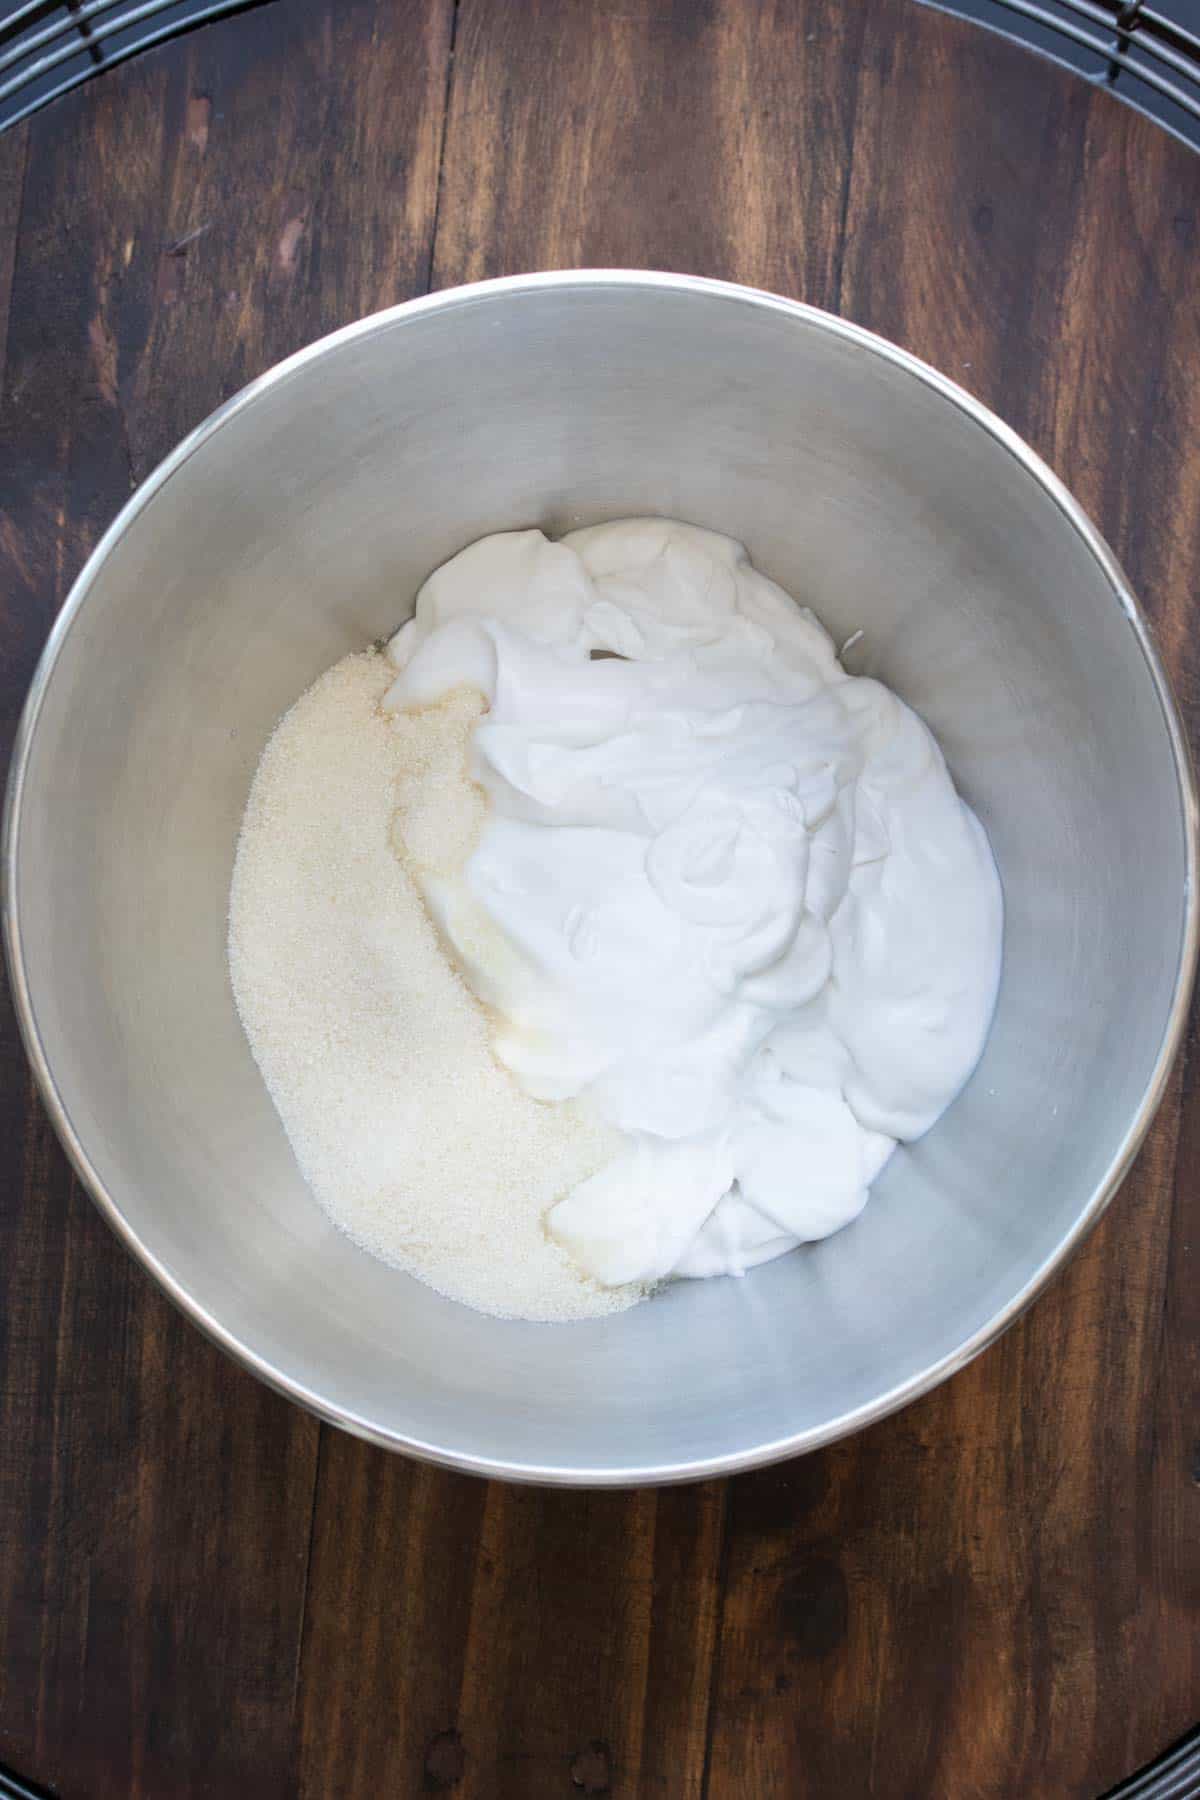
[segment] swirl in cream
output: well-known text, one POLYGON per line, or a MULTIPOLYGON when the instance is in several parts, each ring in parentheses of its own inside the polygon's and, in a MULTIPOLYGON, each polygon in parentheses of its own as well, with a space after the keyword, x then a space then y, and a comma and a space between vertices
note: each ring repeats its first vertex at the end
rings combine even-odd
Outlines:
POLYGON ((478 689, 488 706, 474 730, 472 772, 489 802, 478 842, 459 866, 417 871, 428 908, 464 976, 495 1018, 494 1052, 530 1094, 547 1102, 582 1095, 623 1137, 613 1160, 554 1207, 547 1228, 603 1283, 739 1271, 852 1220, 896 1142, 925 1132, 968 1077, 985 1039, 998 979, 1002 922, 999 882, 983 829, 958 797, 928 728, 879 682, 846 675, 822 626, 750 565, 738 543, 692 527, 649 518, 599 526, 550 543, 537 530, 489 536, 432 575, 388 651, 400 672, 384 703, 393 710, 427 706, 461 685, 478 689))

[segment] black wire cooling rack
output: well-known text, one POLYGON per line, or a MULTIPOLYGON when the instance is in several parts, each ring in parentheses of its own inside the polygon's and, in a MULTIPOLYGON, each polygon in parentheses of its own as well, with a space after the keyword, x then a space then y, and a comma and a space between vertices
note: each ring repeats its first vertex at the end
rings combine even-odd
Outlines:
POLYGON ((167 38, 219 16, 262 4, 265 0, 65 0, 29 0, 14 6, 0 3, 0 129, 14 123, 89 77, 167 38))
POLYGON ((1108 86, 1124 100, 1194 147, 1200 150, 1200 0, 1163 0, 1159 11, 1140 0, 956 0, 925 0, 941 9, 967 17, 1062 62, 1095 84, 1108 86))

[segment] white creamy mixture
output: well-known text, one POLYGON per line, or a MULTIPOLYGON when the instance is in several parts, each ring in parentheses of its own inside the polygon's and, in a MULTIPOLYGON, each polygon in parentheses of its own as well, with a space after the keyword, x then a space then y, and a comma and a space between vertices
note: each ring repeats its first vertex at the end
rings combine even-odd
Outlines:
POLYGON ((924 1133, 967 1079, 986 1037, 999 975, 1002 917, 999 881, 983 830, 956 793, 930 731, 884 686, 845 675, 826 632, 724 537, 664 520, 628 520, 575 533, 554 544, 535 531, 493 535, 435 572, 387 653, 399 672, 383 705, 411 718, 465 689, 487 703, 470 736, 469 771, 486 799, 466 823, 460 772, 455 833, 422 852, 421 805, 401 802, 398 841, 443 943, 492 1020, 491 1051, 536 1102, 576 1102, 615 1133, 609 1158, 550 1206, 545 1225, 585 1273, 606 1286, 740 1271, 853 1220, 896 1143, 924 1133))
POLYGON ((878 682, 846 676, 824 631, 723 537, 663 520, 632 520, 550 541, 534 530, 485 538, 433 574, 387 653, 349 656, 314 685, 281 722, 258 765, 239 842, 230 903, 230 968, 238 1011, 305 1178, 336 1223, 370 1250, 469 1305, 504 1316, 555 1321, 599 1315, 633 1304, 662 1276, 737 1272, 853 1219, 896 1142, 924 1132, 968 1077, 987 1031, 999 972, 1002 900, 983 830, 956 795, 936 745, 922 722, 878 682))

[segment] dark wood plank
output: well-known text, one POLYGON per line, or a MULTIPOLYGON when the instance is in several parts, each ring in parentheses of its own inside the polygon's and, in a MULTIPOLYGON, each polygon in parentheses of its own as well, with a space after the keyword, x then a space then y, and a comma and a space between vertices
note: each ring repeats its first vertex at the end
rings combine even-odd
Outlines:
MULTIPOLYGON (((0 394, 3 390, 15 249, 28 154, 28 126, 23 124, 0 136, 0 394)), ((18 1039, 6 984, 0 987, 0 1142, 8 1151, 21 1143, 24 1130, 27 1081, 27 1067, 18 1039)), ((11 654, 19 638, 20 626, 16 613, 19 597, 0 594, 0 730, 0 755, 5 752, 24 693, 25 670, 20 658, 11 654)), ((11 547, 14 541, 7 536, 8 516, 0 507, 0 542, 11 547)))
POLYGON ((28 125, 23 123, 0 137, 0 381, 2 383, 17 232, 28 152, 28 125))
MULTIPOLYGON (((1196 1158, 1178 1158, 1181 1089, 1178 1077, 1145 1152, 1107 1220, 1043 1301, 1003 1342, 950 1385, 893 1421, 816 1460, 821 1476, 782 1471, 734 1483, 725 1623, 736 1649, 718 1688, 711 1792, 736 1793, 749 1765, 762 1791, 1089 1796, 1106 1789, 1189 1727, 1200 1708, 1196 1637, 1200 1497, 1191 1468, 1200 1313, 1186 1260, 1200 1200, 1196 1158), (790 1719, 776 1687, 804 1678, 805 1702, 790 1719)), ((918 352, 980 394, 1050 458, 1108 533, 1155 617, 1194 732, 1200 722, 1189 660, 1200 493, 1194 457, 1200 336, 1191 235, 1200 189, 1200 164, 1142 120, 1019 53, 951 25, 899 35, 885 13, 873 12, 861 69, 841 294, 843 311, 918 352)))
MULTIPOLYGON (((219 400, 287 351, 347 318, 423 288, 428 274, 452 7, 329 2, 237 18, 125 67, 34 118, 15 260, 2 412, 0 725, 7 745, 40 642, 81 561, 140 476, 219 400)), ((0 1759, 86 1800, 296 1791, 294 1716, 319 1427, 240 1371, 175 1314, 108 1233, 72 1178, 34 1098, 7 1005, 0 1027, 5 1165, 0 1217, 0 1759)), ((22 134, 0 141, 0 244, 8 251, 15 165, 25 162, 22 134)))
POLYGON ((440 1791, 516 1800, 575 1791, 699 1794, 704 1756, 709 1657, 692 1653, 713 1635, 723 1490, 717 1484, 669 1495, 566 1495, 480 1482, 410 1465, 332 1433, 324 1443, 309 1587, 301 1712, 303 1797, 440 1791))
POLYGON ((853 76, 867 9, 830 5, 758 4, 644 0, 598 7, 589 0, 535 0, 515 8, 499 0, 461 0, 436 250, 434 286, 534 268, 620 265, 690 271, 768 285, 828 307, 837 303, 855 93, 853 76))
POLYGON ((172 78, 165 88, 154 209, 112 240, 103 329, 116 348, 116 379, 134 475, 140 480, 195 423, 262 370, 338 325, 423 291, 428 283, 453 0, 352 0, 341 5, 322 3, 270 8, 189 38, 185 63, 172 47, 172 78))

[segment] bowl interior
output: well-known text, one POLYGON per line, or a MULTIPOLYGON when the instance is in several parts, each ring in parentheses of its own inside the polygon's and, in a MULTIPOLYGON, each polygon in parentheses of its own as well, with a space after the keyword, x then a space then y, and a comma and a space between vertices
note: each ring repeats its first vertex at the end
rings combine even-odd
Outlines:
POLYGON ((373 1434, 473 1466, 544 1478, 613 1481, 695 1473, 832 1436, 943 1369, 1005 1316, 1095 1209, 1156 1079, 1188 945, 1188 812, 1167 712, 1139 630, 1088 537, 1012 445, 909 364, 811 314, 709 284, 578 278, 481 289, 370 321, 267 379, 189 446, 94 559, 40 695, 13 822, 10 926, 39 1044, 76 1146, 150 1264, 224 1340, 330 1414, 373 1434), (863 631, 848 666, 884 679, 925 716, 990 835, 1006 892, 1005 962, 994 1029, 974 1080, 926 1139, 896 1155, 857 1224, 739 1280, 680 1284, 628 1315, 564 1328, 504 1323, 478 1316, 375 1262, 330 1228, 300 1178, 235 1016, 224 957, 227 895, 236 835, 255 762, 277 717, 327 664, 397 627, 431 568, 486 531, 538 523, 551 533, 634 512, 680 517, 742 538, 758 566, 813 608, 838 639, 863 631))

